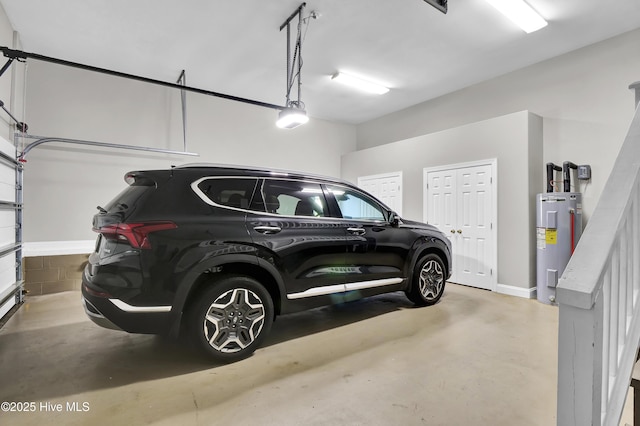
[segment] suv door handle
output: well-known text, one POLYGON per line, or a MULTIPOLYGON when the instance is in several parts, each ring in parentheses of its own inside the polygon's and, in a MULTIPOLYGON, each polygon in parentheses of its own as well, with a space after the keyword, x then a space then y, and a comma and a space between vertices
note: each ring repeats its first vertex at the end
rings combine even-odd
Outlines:
POLYGON ((254 227, 255 232, 256 231, 265 234, 275 234, 281 231, 283 229, 282 228, 275 226, 258 226, 254 227))
POLYGON ((351 228, 347 228, 347 230, 350 234, 355 235, 364 235, 366 232, 366 228, 352 227, 351 228))

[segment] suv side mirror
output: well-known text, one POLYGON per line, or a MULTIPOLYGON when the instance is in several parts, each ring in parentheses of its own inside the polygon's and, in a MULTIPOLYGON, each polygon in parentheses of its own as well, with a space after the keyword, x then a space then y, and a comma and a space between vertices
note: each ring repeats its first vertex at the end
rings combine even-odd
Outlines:
POLYGON ((398 226, 399 222, 400 224, 400 219, 396 212, 390 212, 389 219, 389 223, 393 226, 398 226))

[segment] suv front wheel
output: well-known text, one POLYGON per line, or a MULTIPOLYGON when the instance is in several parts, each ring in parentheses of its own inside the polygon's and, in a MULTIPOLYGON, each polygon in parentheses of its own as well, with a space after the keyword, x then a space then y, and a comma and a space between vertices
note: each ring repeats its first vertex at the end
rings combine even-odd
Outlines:
POLYGON ((190 332, 196 343, 208 355, 214 360, 222 362, 234 362, 248 357, 259 347, 271 328, 274 315, 273 303, 267 290, 259 283, 250 277, 242 276, 227 276, 210 284, 211 286, 201 295, 191 311, 190 332))
POLYGON ((443 262, 438 255, 431 253, 420 259, 414 272, 413 280, 411 288, 406 294, 410 301, 419 306, 423 306, 432 305, 438 302, 444 292, 445 284, 446 270, 443 262))

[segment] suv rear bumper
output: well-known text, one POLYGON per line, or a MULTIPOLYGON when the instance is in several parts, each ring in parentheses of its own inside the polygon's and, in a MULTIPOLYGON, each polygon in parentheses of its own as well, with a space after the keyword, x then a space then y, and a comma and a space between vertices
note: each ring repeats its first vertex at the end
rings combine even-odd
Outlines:
POLYGON ((119 299, 114 298, 95 296, 88 288, 84 278, 83 280, 82 293, 83 306, 87 315, 93 322, 102 327, 110 329, 121 330, 131 333, 154 334, 167 334, 169 331, 169 327, 171 312, 171 306, 133 306, 119 299))
POLYGON ((117 330, 123 330, 114 324, 108 319, 89 301, 82 295, 82 301, 85 312, 89 318, 95 323, 100 326, 105 328, 117 330))

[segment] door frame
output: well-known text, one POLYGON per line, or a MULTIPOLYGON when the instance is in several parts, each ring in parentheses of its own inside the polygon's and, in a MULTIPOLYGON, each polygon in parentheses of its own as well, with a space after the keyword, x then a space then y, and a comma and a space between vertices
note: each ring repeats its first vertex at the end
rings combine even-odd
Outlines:
POLYGON ((491 263, 490 267, 493 272, 490 277, 490 290, 495 292, 497 290, 498 266, 498 252, 497 248, 498 240, 498 181, 498 161, 496 157, 489 159, 460 163, 428 167, 423 168, 423 221, 427 224, 428 200, 427 194, 428 188, 428 173, 433 172, 439 172, 477 166, 490 166, 491 170, 491 187, 492 191, 491 234, 492 242, 490 258, 491 263))
MULTIPOLYGON (((359 176, 357 179, 357 187, 363 190, 362 185, 362 181, 369 180, 373 180, 377 179, 395 177, 399 178, 400 184, 400 188, 398 192, 399 196, 400 212, 396 211, 397 214, 402 217, 403 203, 403 192, 404 188, 403 179, 403 171, 398 171, 396 172, 391 172, 379 174, 363 176, 359 176)), ((373 194, 377 198, 377 194, 373 194)))

